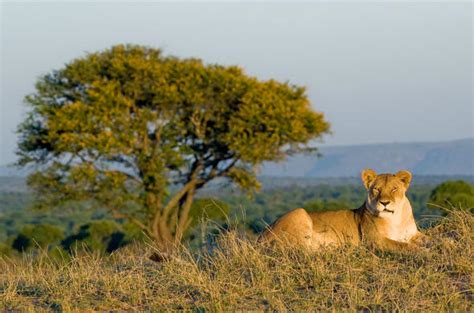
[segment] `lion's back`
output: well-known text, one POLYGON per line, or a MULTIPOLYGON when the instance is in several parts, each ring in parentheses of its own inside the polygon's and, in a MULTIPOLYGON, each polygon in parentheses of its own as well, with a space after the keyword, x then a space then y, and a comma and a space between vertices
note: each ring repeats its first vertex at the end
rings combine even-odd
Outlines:
POLYGON ((341 243, 347 241, 358 243, 360 240, 358 216, 356 212, 352 210, 340 210, 336 211, 314 212, 309 213, 313 223, 314 240, 329 241, 335 243, 341 243))

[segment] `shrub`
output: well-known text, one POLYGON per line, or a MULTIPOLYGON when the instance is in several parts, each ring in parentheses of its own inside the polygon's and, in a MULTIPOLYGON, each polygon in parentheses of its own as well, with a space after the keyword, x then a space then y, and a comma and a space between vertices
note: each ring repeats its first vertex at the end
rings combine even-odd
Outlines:
POLYGON ((98 220, 82 225, 76 233, 69 236, 61 242, 62 247, 67 251, 71 252, 76 249, 81 250, 105 252, 111 252, 123 246, 128 242, 125 239, 125 234, 119 224, 113 221, 105 220, 98 220))
POLYGON ((213 198, 199 198, 194 201, 190 213, 191 222, 190 223, 190 227, 194 227, 199 224, 200 220, 205 219, 220 221, 224 220, 228 215, 230 211, 230 208, 228 204, 220 200, 213 198))
POLYGON ((13 254, 13 250, 12 249, 9 245, 2 243, 0 243, 0 256, 11 256, 13 254))
POLYGON ((309 212, 331 211, 337 210, 348 209, 353 209, 350 205, 343 201, 341 201, 321 200, 317 199, 306 203, 302 206, 309 212))
POLYGON ((445 206, 451 207, 455 207, 467 210, 472 210, 474 207, 474 187, 466 182, 461 180, 456 181, 447 181, 437 186, 432 192, 429 199, 429 204, 433 204, 436 206, 446 207, 445 206))
POLYGON ((36 247, 48 249, 57 244, 64 238, 64 234, 62 230, 58 227, 53 225, 45 224, 40 224, 36 225, 25 225, 14 239, 11 247, 18 251, 23 252, 36 247))

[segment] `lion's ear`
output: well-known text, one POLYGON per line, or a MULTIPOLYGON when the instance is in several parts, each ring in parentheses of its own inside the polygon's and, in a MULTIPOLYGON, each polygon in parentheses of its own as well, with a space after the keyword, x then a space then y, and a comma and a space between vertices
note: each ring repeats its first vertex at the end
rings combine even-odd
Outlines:
POLYGON ((371 183, 373 182, 377 175, 375 171, 371 169, 364 169, 361 174, 361 178, 366 189, 369 189, 371 183))
POLYGON ((397 172, 395 176, 399 178, 404 184, 406 189, 408 189, 409 186, 412 178, 412 174, 408 171, 404 170, 397 172))

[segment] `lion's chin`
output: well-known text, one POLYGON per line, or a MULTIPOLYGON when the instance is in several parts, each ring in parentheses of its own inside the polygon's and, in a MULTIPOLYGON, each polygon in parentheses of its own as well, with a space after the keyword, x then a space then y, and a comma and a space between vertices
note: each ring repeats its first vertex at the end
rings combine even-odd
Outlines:
POLYGON ((373 215, 377 217, 388 217, 394 214, 394 210, 392 210, 385 208, 381 209, 377 208, 378 209, 372 210, 374 211, 370 210, 372 214, 373 215))
POLYGON ((377 217, 382 216, 388 216, 392 214, 394 214, 394 210, 391 210, 387 208, 383 208, 381 209, 378 207, 374 208, 367 205, 367 208, 370 213, 374 216, 377 217))
POLYGON ((394 212, 393 210, 386 209, 382 209, 384 210, 378 212, 378 217, 383 218, 391 218, 393 216, 394 212))

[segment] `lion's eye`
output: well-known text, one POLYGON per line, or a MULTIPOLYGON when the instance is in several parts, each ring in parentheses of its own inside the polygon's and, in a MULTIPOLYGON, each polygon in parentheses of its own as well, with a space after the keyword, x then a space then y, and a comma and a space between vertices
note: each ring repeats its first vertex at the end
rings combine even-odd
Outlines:
POLYGON ((391 192, 393 193, 397 191, 398 189, 399 188, 394 188, 391 192))
POLYGON ((373 188, 373 192, 375 193, 379 193, 380 190, 377 188, 373 188))

